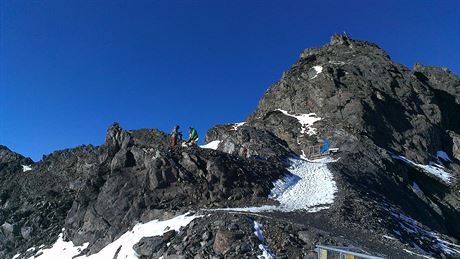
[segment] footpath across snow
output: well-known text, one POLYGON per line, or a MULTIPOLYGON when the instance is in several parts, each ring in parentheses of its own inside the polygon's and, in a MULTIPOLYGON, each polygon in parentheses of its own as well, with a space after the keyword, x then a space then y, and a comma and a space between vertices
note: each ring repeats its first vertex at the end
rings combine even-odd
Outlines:
POLYGON ((308 212, 316 212, 320 210, 329 208, 329 205, 333 203, 335 194, 338 190, 332 174, 326 164, 337 161, 330 158, 326 158, 310 161, 298 158, 290 159, 291 165, 288 169, 292 174, 274 182, 274 187, 268 197, 276 200, 281 204, 278 206, 272 206, 268 205, 259 207, 233 208, 216 209, 221 210, 245 212, 256 212, 279 211, 287 212, 299 210, 304 210, 308 212))

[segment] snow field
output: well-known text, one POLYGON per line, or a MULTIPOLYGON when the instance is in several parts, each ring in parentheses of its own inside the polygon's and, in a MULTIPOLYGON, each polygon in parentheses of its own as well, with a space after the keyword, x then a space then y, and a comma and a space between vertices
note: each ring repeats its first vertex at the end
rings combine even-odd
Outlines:
MULTIPOLYGON (((202 216, 185 214, 176 217, 169 220, 163 221, 154 220, 146 223, 139 223, 134 226, 132 230, 126 232, 116 240, 105 247, 97 253, 89 256, 82 256, 77 258, 104 259, 113 258, 119 248, 121 247, 117 258, 130 259, 137 259, 138 256, 133 249, 133 246, 139 242, 144 237, 149 237, 163 234, 167 230, 173 229, 177 231, 183 226, 188 225, 192 220, 202 216)), ((29 257, 29 259, 60 259, 71 258, 79 254, 83 249, 87 248, 88 243, 86 243, 81 246, 74 246, 72 242, 63 240, 63 234, 61 233, 56 241, 51 248, 45 249, 39 249, 35 254, 36 256, 29 257)), ((19 254, 14 257, 19 257, 19 254)))
POLYGON ((335 194, 338 190, 332 174, 327 167, 327 163, 336 161, 329 158, 325 158, 311 161, 295 158, 290 159, 291 165, 288 169, 291 174, 274 182, 274 187, 268 197, 277 200, 280 204, 279 206, 267 205, 257 207, 235 208, 224 208, 215 210, 247 212, 257 212, 278 211, 289 212, 299 210, 305 210, 308 212, 315 212, 329 208, 329 205, 333 203, 335 194))
POLYGON ((293 176, 287 176, 283 179, 275 182, 275 187, 272 191, 269 197, 278 200, 280 203, 280 208, 284 211, 292 211, 300 209, 305 209, 308 211, 314 211, 317 206, 332 204, 334 199, 334 195, 337 190, 336 184, 331 173, 327 167, 327 163, 332 162, 334 160, 327 158, 312 162, 299 159, 291 159, 291 165, 288 169, 293 175, 298 177, 298 181, 293 181, 293 176), (280 181, 286 183, 283 188, 275 188, 280 185, 280 181))

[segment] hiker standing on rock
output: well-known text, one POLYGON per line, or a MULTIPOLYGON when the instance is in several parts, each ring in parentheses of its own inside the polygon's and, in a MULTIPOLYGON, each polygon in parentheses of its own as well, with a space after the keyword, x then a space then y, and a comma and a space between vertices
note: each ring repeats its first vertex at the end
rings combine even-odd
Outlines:
POLYGON ((183 138, 182 132, 179 131, 180 126, 178 125, 176 125, 171 134, 171 147, 175 147, 177 145, 178 141, 178 140, 182 140, 182 136, 183 138))
POLYGON ((194 127, 189 127, 189 140, 187 142, 188 145, 191 146, 197 145, 198 138, 198 134, 196 130, 196 129, 192 128, 194 127))

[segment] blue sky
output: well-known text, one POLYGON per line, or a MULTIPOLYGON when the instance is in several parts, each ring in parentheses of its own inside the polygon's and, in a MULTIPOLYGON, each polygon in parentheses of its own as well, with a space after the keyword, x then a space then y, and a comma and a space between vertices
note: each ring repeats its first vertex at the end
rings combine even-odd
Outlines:
POLYGON ((410 67, 415 63, 447 67, 456 74, 460 74, 460 1, 387 1, 202 1, 161 1, 39 0, 2 0, 0 7, 0 143, 17 152, 37 160, 55 150, 73 147, 83 144, 102 145, 107 127, 116 120, 126 129, 159 128, 168 132, 177 122, 185 129, 190 125, 195 126, 203 139, 206 130, 216 124, 243 121, 255 108, 261 96, 298 58, 302 50, 309 47, 318 47, 328 42, 332 34, 345 31, 354 38, 372 41, 384 48, 395 61, 410 67))

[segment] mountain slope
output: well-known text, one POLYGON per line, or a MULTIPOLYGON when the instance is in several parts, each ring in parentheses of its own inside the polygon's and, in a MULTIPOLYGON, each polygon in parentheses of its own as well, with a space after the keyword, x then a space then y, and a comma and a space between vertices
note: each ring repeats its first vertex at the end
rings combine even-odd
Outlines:
POLYGON ((319 48, 305 50, 298 61, 263 96, 257 108, 244 123, 220 125, 208 130, 205 148, 168 147, 169 137, 159 130, 147 129, 128 131, 115 124, 108 129, 105 143, 99 147, 85 146, 55 152, 35 163, 2 147, 0 153, 0 258, 28 258, 44 253, 44 257, 61 252, 60 244, 68 246, 74 256, 100 258, 126 255, 132 258, 207 258, 211 257, 252 258, 263 254, 266 258, 315 258, 314 245, 321 244, 355 247, 372 254, 391 258, 446 257, 460 257, 460 227, 457 222, 460 217, 460 116, 460 78, 446 69, 417 65, 411 70, 392 61, 388 55, 375 44, 334 35, 329 44, 319 48), (322 160, 315 159, 326 141, 337 151, 322 160), (188 212, 195 213, 194 220, 183 215, 188 212), (143 226, 151 226, 155 231, 147 232, 143 226), (184 225, 179 233, 164 228, 178 229, 184 225), (31 165, 31 170, 24 170, 23 165, 31 165))

